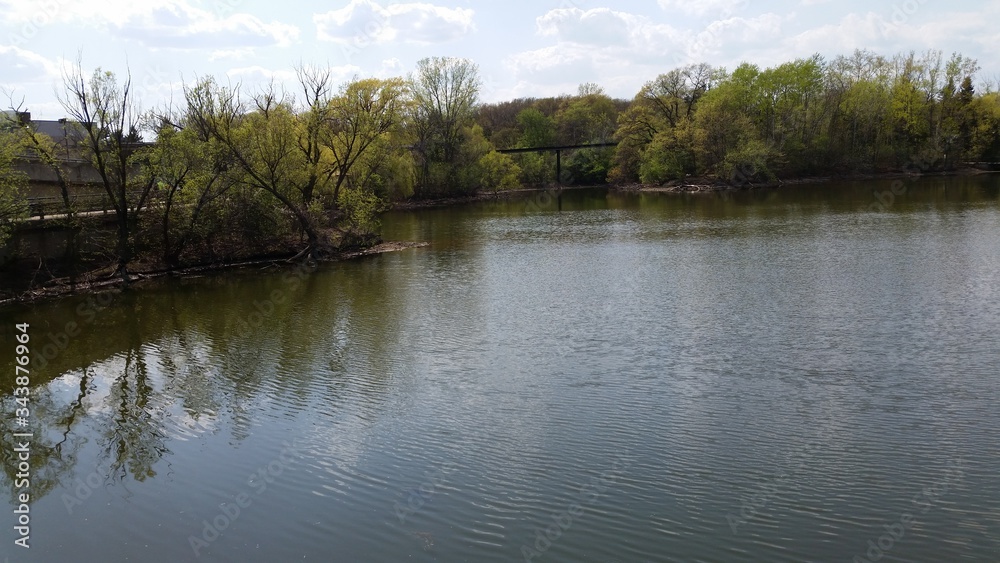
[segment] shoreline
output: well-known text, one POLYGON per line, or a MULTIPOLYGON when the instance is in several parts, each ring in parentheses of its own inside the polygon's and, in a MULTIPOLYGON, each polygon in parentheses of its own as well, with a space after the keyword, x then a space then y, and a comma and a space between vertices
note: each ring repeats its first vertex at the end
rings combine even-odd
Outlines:
POLYGON ((407 211, 442 207, 487 201, 514 199, 519 196, 527 195, 540 192, 578 190, 596 188, 614 188, 611 184, 590 185, 582 186, 558 186, 554 184, 545 187, 523 188, 493 192, 478 192, 459 196, 419 199, 409 199, 393 203, 388 206, 388 211, 407 211))
MULTIPOLYGON (((80 281, 72 285, 61 280, 51 284, 28 290, 17 296, 0 297, 0 307, 35 304, 77 295, 85 295, 108 291, 124 291, 138 288, 151 281, 172 278, 196 278, 208 274, 237 271, 252 268, 290 268, 300 262, 291 260, 295 254, 288 253, 235 262, 196 265, 170 270, 162 270, 136 271, 130 274, 128 287, 123 287, 123 280, 117 276, 80 281)), ((316 263, 333 263, 404 250, 429 246, 429 242, 384 241, 370 247, 339 252, 316 263)))
POLYGON ((901 171, 858 173, 830 176, 812 176, 794 177, 768 182, 754 183, 748 182, 742 185, 734 184, 707 177, 699 177, 684 181, 671 181, 660 185, 636 183, 621 185, 609 185, 610 189, 626 192, 661 193, 714 193, 728 191, 742 191, 758 189, 774 189, 786 186, 817 184, 844 181, 861 181, 907 179, 916 179, 928 177, 956 177, 993 174, 1000 172, 1000 170, 987 170, 966 166, 950 170, 927 172, 911 172, 901 171))
MULTIPOLYGON (((696 177, 684 182, 674 181, 661 185, 633 183, 580 186, 566 186, 550 185, 546 187, 524 188, 495 192, 479 192, 458 196, 406 200, 389 205, 387 211, 407 211, 464 205, 477 202, 513 199, 535 193, 600 188, 627 193, 655 193, 700 194, 767 189, 842 181, 888 180, 905 178, 914 179, 929 177, 955 177, 999 173, 967 166, 953 170, 930 172, 905 172, 901 171, 780 179, 775 182, 737 185, 706 177, 696 177)), ((173 270, 155 269, 144 271, 138 270, 130 275, 129 286, 125 289, 122 278, 105 276, 96 279, 84 280, 71 285, 63 278, 16 295, 0 296, 0 307, 32 304, 77 295, 83 295, 106 291, 122 291, 135 288, 147 282, 167 278, 192 278, 204 275, 257 267, 291 267, 295 262, 291 260, 296 254, 290 252, 272 254, 236 262, 194 265, 173 270)), ((344 251, 323 259, 320 263, 332 263, 403 250, 429 246, 429 242, 407 241, 384 241, 369 247, 344 251)))

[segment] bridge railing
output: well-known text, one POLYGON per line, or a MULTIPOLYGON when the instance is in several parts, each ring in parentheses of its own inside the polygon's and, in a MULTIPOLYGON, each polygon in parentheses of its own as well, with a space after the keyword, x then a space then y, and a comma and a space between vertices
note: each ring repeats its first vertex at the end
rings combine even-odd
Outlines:
POLYGON ((547 146, 516 148, 499 149, 495 152, 511 154, 514 153, 539 152, 554 152, 556 156, 556 161, 555 180, 557 184, 562 185, 562 151, 592 148, 600 148, 617 146, 618 142, 606 142, 602 143, 593 143, 573 145, 567 145, 547 146))
MULTIPOLYGON (((61 196, 34 196, 28 198, 29 218, 36 218, 43 219, 54 216, 63 215, 67 213, 65 202, 61 196)), ((87 213, 102 212, 106 214, 114 207, 106 194, 75 194, 70 197, 70 203, 74 213, 87 213)))

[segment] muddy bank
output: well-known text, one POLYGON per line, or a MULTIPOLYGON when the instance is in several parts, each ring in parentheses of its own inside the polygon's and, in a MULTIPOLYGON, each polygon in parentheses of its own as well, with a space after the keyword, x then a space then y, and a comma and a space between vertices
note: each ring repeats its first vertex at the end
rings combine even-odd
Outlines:
MULTIPOLYGON (((39 287, 24 291, 16 295, 0 295, 0 307, 15 304, 31 303, 68 296, 106 291, 121 291, 127 288, 125 281, 120 275, 112 275, 112 267, 81 275, 71 284, 68 279, 58 279, 39 287)), ((276 255, 264 256, 245 261, 198 265, 171 270, 142 270, 141 266, 129 275, 127 289, 135 289, 150 281, 171 278, 200 277, 204 275, 229 271, 290 268, 299 262, 293 260, 293 254, 284 253, 276 255)), ((391 252, 428 246, 427 242, 405 242, 391 241, 377 244, 366 248, 349 250, 335 253, 319 261, 323 263, 331 263, 391 252)))
POLYGON ((865 173, 830 176, 801 177, 781 179, 771 182, 748 182, 741 184, 725 182, 709 177, 691 177, 684 180, 677 180, 658 185, 637 183, 611 186, 614 190, 643 192, 682 193, 712 193, 716 192, 759 189, 771 189, 794 185, 817 184, 835 181, 848 181, 914 179, 925 177, 978 175, 983 174, 994 174, 999 171, 970 167, 964 167, 952 170, 914 173, 915 172, 893 171, 880 173, 865 173))
POLYGON ((519 198, 542 192, 556 192, 566 190, 601 188, 614 188, 615 186, 607 184, 600 185, 561 186, 553 184, 545 187, 524 188, 494 192, 479 192, 461 196, 419 199, 410 199, 390 204, 390 210, 409 210, 459 205, 484 201, 489 201, 519 198))

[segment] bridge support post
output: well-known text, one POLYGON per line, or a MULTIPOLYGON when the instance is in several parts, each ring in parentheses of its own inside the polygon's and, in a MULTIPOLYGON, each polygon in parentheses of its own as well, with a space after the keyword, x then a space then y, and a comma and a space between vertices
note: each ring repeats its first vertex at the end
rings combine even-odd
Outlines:
POLYGON ((561 186, 561 150, 556 149, 556 184, 561 186))

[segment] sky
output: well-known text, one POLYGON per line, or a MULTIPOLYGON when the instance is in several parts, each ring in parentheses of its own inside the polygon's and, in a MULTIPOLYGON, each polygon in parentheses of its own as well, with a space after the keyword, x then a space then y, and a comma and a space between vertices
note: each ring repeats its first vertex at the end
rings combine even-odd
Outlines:
POLYGON ((267 0, 0 0, 4 17, 0 25, 0 103, 30 111, 35 119, 57 119, 66 115, 59 101, 64 70, 80 61, 87 76, 99 67, 121 75, 129 71, 143 108, 180 103, 184 86, 206 75, 251 90, 274 80, 292 94, 297 91, 294 68, 298 65, 329 67, 339 84, 355 77, 407 76, 422 58, 432 56, 465 57, 477 62, 482 80, 481 100, 488 102, 575 93, 581 83, 596 82, 611 96, 631 99, 644 83, 676 67, 701 61, 731 69, 744 61, 767 67, 818 53, 828 58, 865 48, 886 55, 910 51, 943 50, 945 57, 956 51, 980 61, 980 81, 1000 79, 1000 0, 943 2, 932 0, 660 0, 656 1, 514 0, 492 2, 465 0, 296 2, 267 0))

